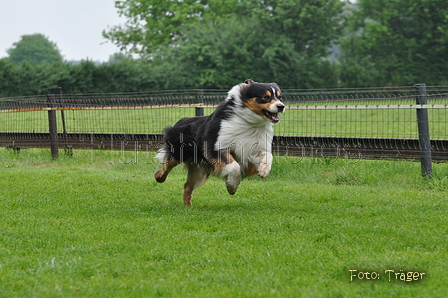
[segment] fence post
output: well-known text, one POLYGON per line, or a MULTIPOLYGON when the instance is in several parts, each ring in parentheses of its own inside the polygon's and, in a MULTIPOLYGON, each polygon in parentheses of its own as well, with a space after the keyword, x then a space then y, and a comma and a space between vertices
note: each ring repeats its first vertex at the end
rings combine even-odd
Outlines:
MULTIPOLYGON (((196 102, 202 104, 203 104, 204 95, 203 94, 203 89, 196 89, 195 92, 196 102)), ((196 107, 195 111, 195 115, 198 116, 204 116, 204 108, 202 107, 196 107)))
MULTIPOLYGON (((417 115, 418 129, 419 139, 419 143, 421 162, 422 176, 432 178, 432 165, 431 146, 429 128, 428 113, 427 109, 423 108, 416 108, 417 115)), ((416 84, 415 86, 417 94, 416 97, 416 105, 427 105, 426 88, 426 84, 416 84)))
POLYGON ((66 126, 64 107, 64 102, 63 98, 62 87, 58 87, 59 93, 59 99, 60 105, 62 108, 60 112, 61 112, 61 117, 63 129, 64 147, 64 148, 66 155, 71 156, 73 156, 73 150, 72 146, 69 146, 68 143, 68 138, 66 126))
MULTIPOLYGON (((57 158, 58 156, 58 138, 57 127, 56 110, 49 110, 48 113, 49 124, 50 142, 50 146, 52 158, 57 158)), ((55 99, 54 95, 50 94, 47 94, 47 99, 49 108, 50 107, 54 107, 55 105, 55 99)))

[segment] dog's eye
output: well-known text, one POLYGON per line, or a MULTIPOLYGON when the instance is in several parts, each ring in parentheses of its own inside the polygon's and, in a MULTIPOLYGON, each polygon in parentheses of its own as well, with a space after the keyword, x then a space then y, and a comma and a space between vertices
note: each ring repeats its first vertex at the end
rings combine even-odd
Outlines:
POLYGON ((262 98, 265 100, 270 100, 270 96, 267 95, 262 98))

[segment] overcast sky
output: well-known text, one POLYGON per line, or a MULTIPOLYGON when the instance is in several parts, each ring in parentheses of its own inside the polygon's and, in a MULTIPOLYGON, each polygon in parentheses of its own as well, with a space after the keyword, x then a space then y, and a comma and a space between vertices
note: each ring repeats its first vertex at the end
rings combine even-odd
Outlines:
POLYGON ((6 50, 19 41, 21 36, 37 33, 43 34, 51 41, 56 43, 65 60, 78 60, 87 59, 95 61, 107 61, 110 55, 118 52, 118 48, 102 37, 102 31, 116 25, 124 23, 126 19, 120 18, 114 4, 115 0, 9 0, 0 0, 0 58, 8 56, 6 50))

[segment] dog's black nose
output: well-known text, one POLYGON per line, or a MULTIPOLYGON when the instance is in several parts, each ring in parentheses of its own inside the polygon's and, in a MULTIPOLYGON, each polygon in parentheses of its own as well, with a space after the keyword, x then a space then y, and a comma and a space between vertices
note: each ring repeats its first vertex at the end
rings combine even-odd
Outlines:
POLYGON ((280 105, 277 105, 278 112, 283 112, 283 111, 285 107, 283 104, 278 104, 280 105))

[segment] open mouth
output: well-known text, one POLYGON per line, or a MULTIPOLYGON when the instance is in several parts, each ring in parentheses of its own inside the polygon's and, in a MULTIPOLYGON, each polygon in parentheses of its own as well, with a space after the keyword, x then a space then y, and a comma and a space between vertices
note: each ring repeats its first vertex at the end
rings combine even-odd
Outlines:
POLYGON ((262 112, 268 120, 269 120, 273 123, 278 123, 280 121, 279 114, 277 113, 272 113, 266 110, 263 110, 262 112))

